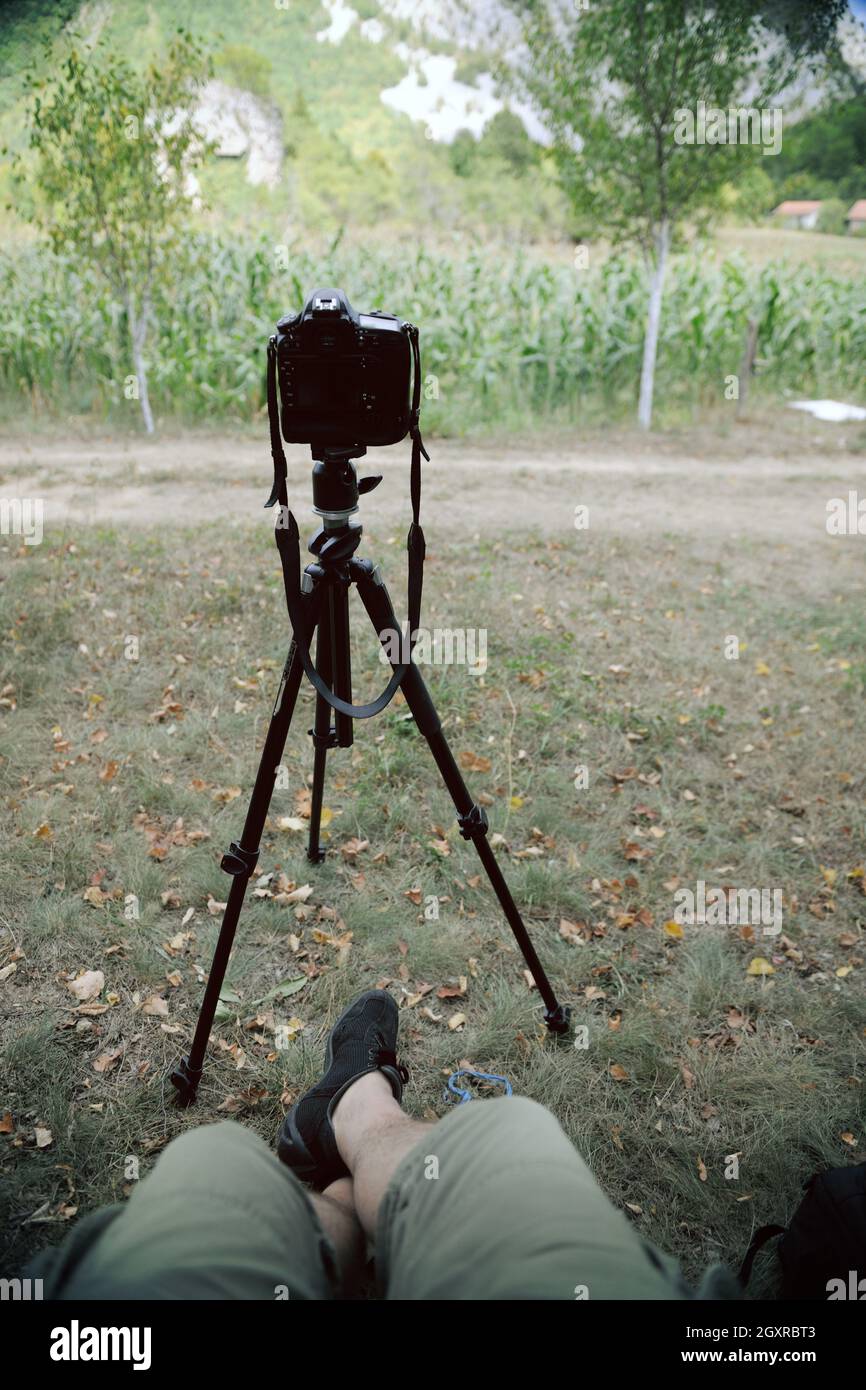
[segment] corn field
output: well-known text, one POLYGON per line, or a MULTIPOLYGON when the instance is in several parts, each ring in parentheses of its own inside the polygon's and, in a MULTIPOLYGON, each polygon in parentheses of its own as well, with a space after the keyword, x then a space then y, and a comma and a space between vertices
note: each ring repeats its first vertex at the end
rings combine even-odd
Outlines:
MULTIPOLYGON (((610 259, 586 269, 551 266, 528 254, 472 251, 460 259, 420 249, 401 255, 385 247, 276 254, 273 243, 243 244, 202 236, 186 240, 159 282, 148 352, 151 401, 162 420, 240 423, 254 419, 264 405, 264 344, 275 320, 317 284, 342 284, 357 308, 381 307, 420 324, 425 380, 425 422, 430 430, 458 432, 491 424, 532 424, 548 419, 578 421, 600 408, 617 416, 631 411, 636 400, 647 296, 644 268, 634 259, 610 259)), ((866 358, 866 292, 861 284, 817 269, 777 263, 759 267, 737 258, 720 263, 687 256, 675 260, 666 287, 657 375, 656 408, 705 405, 724 398, 726 379, 738 372, 749 318, 759 320, 757 388, 774 394, 831 395, 863 389, 866 358)), ((25 404, 38 416, 71 414, 116 420, 135 417, 136 406, 124 395, 132 370, 123 312, 96 274, 36 246, 0 256, 4 330, 0 344, 0 397, 7 414, 25 404)))

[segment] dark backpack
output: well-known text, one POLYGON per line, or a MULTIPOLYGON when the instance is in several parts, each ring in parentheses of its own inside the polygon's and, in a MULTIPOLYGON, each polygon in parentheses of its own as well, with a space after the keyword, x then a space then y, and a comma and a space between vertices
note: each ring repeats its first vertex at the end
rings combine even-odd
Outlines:
POLYGON ((748 1283, 755 1255, 773 1236, 782 1235, 777 1250, 782 1269, 781 1298, 791 1300, 866 1299, 866 1162, 854 1166, 815 1172, 805 1185, 805 1195, 787 1228, 774 1225, 765 1226, 756 1231, 738 1276, 744 1288, 748 1283), (842 1281, 831 1288, 831 1281, 842 1281))

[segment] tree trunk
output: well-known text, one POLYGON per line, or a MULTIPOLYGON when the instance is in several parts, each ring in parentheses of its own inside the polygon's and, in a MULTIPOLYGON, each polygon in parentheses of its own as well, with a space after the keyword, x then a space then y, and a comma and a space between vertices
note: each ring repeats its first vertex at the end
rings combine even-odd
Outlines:
POLYGON ((742 416, 748 395, 751 378, 754 373, 757 350, 759 324, 757 317, 748 321, 747 331, 743 355, 739 370, 738 387, 737 414, 742 416))
POLYGON ((670 240, 670 222, 665 218, 658 225, 655 235, 655 250, 650 281, 650 291, 641 377, 638 416, 640 427, 646 430, 650 429, 652 415, 655 371, 666 264, 670 240))
POLYGON ((132 345, 132 355, 144 426, 148 434, 154 434, 154 422, 149 400, 146 369, 143 356, 143 351, 150 313, 150 302, 145 298, 142 303, 141 312, 136 316, 131 301, 126 305, 132 345))

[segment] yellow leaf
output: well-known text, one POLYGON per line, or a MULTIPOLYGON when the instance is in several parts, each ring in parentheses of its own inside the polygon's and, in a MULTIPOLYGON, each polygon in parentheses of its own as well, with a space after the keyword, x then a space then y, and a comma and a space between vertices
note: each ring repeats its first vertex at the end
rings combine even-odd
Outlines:
POLYGON ((770 669, 764 662, 758 661, 755 665, 755 673, 761 677, 765 677, 771 674, 770 669))
POLYGON ((839 968, 835 971, 835 975, 839 978, 846 978, 853 970, 853 966, 849 965, 846 965, 839 968))
POLYGON ((682 926, 674 920, 668 920, 663 925, 663 930, 667 934, 675 939, 682 939, 684 935, 682 926))
POLYGON ((51 840, 53 837, 53 831, 50 825, 46 822, 39 825, 33 833, 35 837, 44 840, 51 840))
POLYGON ((523 806, 524 802, 522 797, 515 795, 510 798, 510 808, 516 810, 520 809, 523 806))
POLYGON ((629 1079, 629 1075, 624 1067, 617 1063, 611 1063, 609 1069, 609 1073, 612 1079, 617 1082, 624 1082, 629 1079))
POLYGON ((774 974, 775 970, 771 963, 765 958, 761 957, 756 957, 751 960, 746 973, 751 976, 764 976, 774 974))

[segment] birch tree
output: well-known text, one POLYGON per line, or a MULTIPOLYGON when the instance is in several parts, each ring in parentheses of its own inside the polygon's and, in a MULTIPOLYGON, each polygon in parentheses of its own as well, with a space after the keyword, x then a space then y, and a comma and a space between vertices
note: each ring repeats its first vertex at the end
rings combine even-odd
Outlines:
POLYGON ((506 70, 539 112, 548 127, 561 180, 589 237, 639 246, 647 264, 648 290, 638 408, 640 427, 650 428, 666 272, 673 238, 681 223, 705 217, 713 208, 724 183, 736 177, 738 162, 765 157, 767 125, 739 119, 736 112, 755 108, 791 76, 799 56, 830 40, 841 0, 792 0, 787 12, 773 0, 764 5, 743 0, 507 0, 518 19, 525 59, 509 57, 506 70), (701 106, 725 113, 725 123, 701 124, 701 106), (727 112, 735 110, 733 140, 727 112))
POLYGON ((155 429, 148 388, 147 343, 154 326, 156 277, 163 273, 186 223, 194 198, 194 170, 209 148, 193 118, 197 94, 210 73, 209 63, 197 41, 185 30, 178 30, 161 58, 138 71, 122 56, 73 42, 56 76, 29 75, 29 145, 32 155, 18 160, 18 178, 34 177, 37 193, 30 216, 46 231, 55 250, 75 257, 98 270, 110 287, 124 313, 135 387, 147 433, 155 429))

